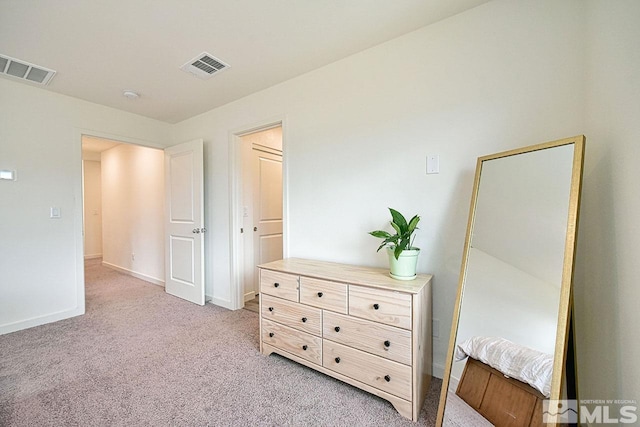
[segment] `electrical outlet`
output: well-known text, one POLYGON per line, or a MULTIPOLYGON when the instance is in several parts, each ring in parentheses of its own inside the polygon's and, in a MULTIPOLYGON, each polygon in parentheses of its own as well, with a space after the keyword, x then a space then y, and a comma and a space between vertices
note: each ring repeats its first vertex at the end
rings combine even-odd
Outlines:
POLYGON ((132 253, 131 256, 131 260, 134 261, 135 261, 135 253, 132 253))
POLYGON ((440 327, 440 323, 439 319, 432 319, 432 334, 433 338, 439 338, 440 334, 439 332, 440 327))

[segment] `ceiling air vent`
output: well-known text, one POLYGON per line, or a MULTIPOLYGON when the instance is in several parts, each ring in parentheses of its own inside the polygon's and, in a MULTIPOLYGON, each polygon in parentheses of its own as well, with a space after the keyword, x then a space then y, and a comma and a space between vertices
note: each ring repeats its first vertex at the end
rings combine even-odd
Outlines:
POLYGON ((180 69, 192 74, 197 77, 203 79, 207 79, 220 72, 230 67, 230 66, 207 52, 203 52, 203 53, 184 64, 180 69))
POLYGON ((0 75, 5 75, 43 85, 47 85, 55 75, 56 71, 20 60, 4 55, 0 55, 0 75))

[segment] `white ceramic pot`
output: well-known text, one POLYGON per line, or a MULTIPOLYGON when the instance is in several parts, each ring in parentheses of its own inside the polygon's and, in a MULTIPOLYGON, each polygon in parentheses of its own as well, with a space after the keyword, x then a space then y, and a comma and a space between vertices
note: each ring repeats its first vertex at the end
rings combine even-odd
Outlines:
POLYGON ((391 277, 398 280, 412 280, 416 278, 416 272, 418 256, 420 252, 420 248, 415 248, 402 251, 398 259, 395 258, 394 253, 394 247, 387 247, 387 252, 389 257, 390 273, 391 277))

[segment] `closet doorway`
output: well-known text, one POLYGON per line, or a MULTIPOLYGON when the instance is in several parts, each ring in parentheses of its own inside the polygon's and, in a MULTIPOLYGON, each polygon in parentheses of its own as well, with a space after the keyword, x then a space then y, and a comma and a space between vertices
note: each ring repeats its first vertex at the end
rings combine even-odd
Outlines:
POLYGON ((282 124, 249 132, 237 136, 241 157, 241 194, 239 206, 239 232, 242 250, 240 254, 241 260, 240 276, 241 294, 240 308, 245 303, 247 307, 256 306, 259 289, 257 265, 283 258, 283 227, 284 223, 283 194, 283 149, 282 124))

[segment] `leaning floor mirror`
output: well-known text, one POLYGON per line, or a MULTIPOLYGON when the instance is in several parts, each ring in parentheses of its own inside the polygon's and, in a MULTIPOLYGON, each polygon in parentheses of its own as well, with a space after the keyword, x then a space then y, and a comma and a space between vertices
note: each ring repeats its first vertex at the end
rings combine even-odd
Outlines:
POLYGON ((478 159, 454 315, 437 420, 437 426, 507 425, 512 426, 555 425, 559 420, 553 416, 564 413, 564 408, 552 407, 548 403, 573 395, 574 383, 572 324, 572 282, 585 141, 584 135, 482 157, 478 159))

